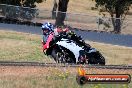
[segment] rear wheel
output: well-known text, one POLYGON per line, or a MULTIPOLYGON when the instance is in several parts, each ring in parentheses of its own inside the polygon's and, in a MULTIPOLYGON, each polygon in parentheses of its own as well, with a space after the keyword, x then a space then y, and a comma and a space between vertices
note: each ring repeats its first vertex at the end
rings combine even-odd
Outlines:
POLYGON ((87 56, 85 55, 81 55, 79 56, 79 60, 78 64, 84 64, 88 62, 87 60, 87 56))
POLYGON ((97 58, 98 64, 103 65, 105 65, 105 59, 100 52, 96 52, 96 56, 97 58))
POLYGON ((100 65, 105 65, 105 59, 100 53, 99 60, 100 61, 98 61, 100 65))
POLYGON ((98 52, 94 53, 91 53, 90 57, 89 58, 88 64, 92 64, 105 65, 105 58, 98 52))

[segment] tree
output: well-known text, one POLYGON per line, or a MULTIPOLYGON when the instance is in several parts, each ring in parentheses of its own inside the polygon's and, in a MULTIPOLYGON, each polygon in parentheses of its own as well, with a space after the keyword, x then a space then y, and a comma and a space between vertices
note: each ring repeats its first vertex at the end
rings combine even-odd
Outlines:
POLYGON ((20 6, 29 7, 33 8, 36 7, 35 3, 40 3, 44 1, 42 0, 0 0, 0 4, 4 4, 15 5, 20 6))
POLYGON ((29 7, 33 8, 36 7, 35 3, 40 3, 44 1, 42 0, 22 0, 23 3, 21 4, 25 7, 29 7))
POLYGON ((0 0, 0 4, 5 4, 16 5, 20 5, 20 0, 0 0))
POLYGON ((67 8, 69 0, 54 0, 53 4, 54 2, 54 5, 52 11, 52 19, 56 19, 55 25, 58 26, 63 26, 64 24, 64 22, 66 15, 67 8), (57 1, 58 1, 58 2, 57 3, 57 1))
POLYGON ((111 16, 112 22, 114 28, 114 32, 119 33, 121 32, 121 28, 122 22, 121 22, 125 17, 128 11, 129 11, 129 7, 131 6, 132 2, 132 0, 95 0, 97 8, 98 7, 105 7, 106 11, 109 12, 110 16, 111 16))
MULTIPOLYGON (((64 21, 66 16, 67 9, 69 0, 58 0, 58 4, 56 1, 57 0, 54 0, 54 5, 52 13, 53 14, 52 17, 56 19, 55 25, 57 26, 61 26, 64 25, 64 21), (57 11, 57 13, 54 13, 54 11, 57 11)), ((29 7, 33 8, 36 7, 35 3, 40 3, 44 1, 45 0, 0 0, 0 4, 5 4, 16 5, 25 7, 29 7)))
POLYGON ((64 25, 64 21, 66 16, 67 9, 69 0, 59 0, 58 7, 58 11, 55 24, 57 26, 63 26, 64 25))
POLYGON ((52 19, 56 19, 56 17, 57 9, 58 5, 56 0, 54 0, 53 5, 54 3, 52 11, 52 19))

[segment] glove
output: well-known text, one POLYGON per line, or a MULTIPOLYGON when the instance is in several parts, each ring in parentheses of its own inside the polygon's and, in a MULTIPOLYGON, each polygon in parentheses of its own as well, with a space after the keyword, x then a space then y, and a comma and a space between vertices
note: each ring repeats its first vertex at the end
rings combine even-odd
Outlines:
POLYGON ((70 30, 67 28, 66 28, 62 31, 67 32, 70 30))
POLYGON ((42 40, 42 45, 44 45, 45 44, 42 40))
POLYGON ((43 44, 43 50, 45 50, 49 48, 49 45, 45 44, 44 46, 43 44))

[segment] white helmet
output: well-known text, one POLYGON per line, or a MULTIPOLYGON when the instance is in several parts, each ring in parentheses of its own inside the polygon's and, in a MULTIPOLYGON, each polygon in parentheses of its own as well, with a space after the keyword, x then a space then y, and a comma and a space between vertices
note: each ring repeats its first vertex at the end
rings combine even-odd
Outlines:
POLYGON ((52 23, 48 22, 47 22, 43 24, 41 28, 43 29, 41 30, 47 30, 48 28, 49 31, 53 31, 54 27, 54 25, 52 23))

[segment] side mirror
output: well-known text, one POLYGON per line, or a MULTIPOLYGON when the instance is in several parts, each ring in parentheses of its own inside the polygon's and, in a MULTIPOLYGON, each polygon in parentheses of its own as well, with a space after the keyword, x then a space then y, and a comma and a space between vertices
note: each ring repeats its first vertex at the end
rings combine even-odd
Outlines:
POLYGON ((78 39, 81 40, 82 40, 82 36, 79 36, 78 39))

